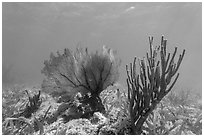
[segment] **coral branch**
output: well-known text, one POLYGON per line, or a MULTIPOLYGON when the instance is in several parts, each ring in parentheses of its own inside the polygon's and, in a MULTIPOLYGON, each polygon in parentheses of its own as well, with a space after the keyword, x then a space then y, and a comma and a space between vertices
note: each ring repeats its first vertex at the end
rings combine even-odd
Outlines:
POLYGON ((183 52, 179 57, 177 63, 174 63, 175 57, 177 52, 177 48, 176 46, 172 56, 170 60, 170 53, 167 54, 166 47, 167 43, 167 39, 166 41, 162 35, 161 41, 161 45, 157 48, 153 49, 153 37, 149 37, 150 52, 146 54, 147 58, 145 62, 145 59, 139 60, 139 70, 140 70, 139 74, 137 74, 136 69, 136 56, 134 59, 133 63, 130 63, 130 69, 126 64, 127 78, 128 91, 129 109, 132 126, 132 134, 141 134, 142 132, 142 126, 145 121, 150 113, 154 110, 157 105, 162 99, 164 96, 168 94, 175 84, 179 76, 179 73, 177 73, 179 67, 183 59, 185 53, 184 49, 183 52), (171 85, 171 79, 172 79, 176 73, 178 74, 177 75, 171 85), (160 53, 160 60, 157 60, 158 56, 157 58, 158 53, 160 53), (166 88, 169 87, 168 89, 166 88))

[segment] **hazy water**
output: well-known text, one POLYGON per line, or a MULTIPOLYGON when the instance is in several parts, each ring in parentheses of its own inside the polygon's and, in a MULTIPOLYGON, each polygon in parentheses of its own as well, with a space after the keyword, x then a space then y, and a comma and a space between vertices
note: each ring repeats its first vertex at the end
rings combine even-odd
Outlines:
POLYGON ((118 51, 118 54, 122 60, 120 71, 121 71, 120 83, 125 84, 126 74, 125 69, 125 65, 132 62, 134 56, 143 57, 148 49, 148 36, 151 35, 155 37, 155 45, 159 44, 161 35, 168 39, 168 47, 169 51, 173 52, 174 46, 178 46, 180 54, 182 49, 186 49, 186 54, 179 71, 181 74, 175 89, 189 89, 193 91, 201 92, 202 69, 201 68, 202 46, 201 9, 202 11, 201 3, 3 3, 2 24, 3 22, 2 31, 2 80, 3 84, 14 83, 22 83, 32 85, 41 83, 43 79, 41 72, 44 60, 49 58, 50 52, 62 51, 65 48, 75 49, 76 45, 83 45, 93 51, 97 49, 101 49, 104 44, 118 51))

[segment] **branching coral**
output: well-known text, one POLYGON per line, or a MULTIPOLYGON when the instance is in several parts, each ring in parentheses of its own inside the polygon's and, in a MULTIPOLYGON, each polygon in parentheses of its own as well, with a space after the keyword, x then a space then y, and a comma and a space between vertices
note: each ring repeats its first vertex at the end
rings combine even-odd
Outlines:
POLYGON ((172 56, 170 57, 171 54, 166 52, 167 39, 166 41, 162 35, 161 42, 161 46, 157 47, 153 50, 153 37, 149 37, 150 51, 147 55, 147 59, 139 60, 139 73, 136 72, 136 57, 134 58, 134 62, 130 64, 130 70, 128 69, 128 65, 126 65, 127 76, 128 76, 127 80, 128 90, 129 110, 132 123, 133 134, 141 134, 142 132, 141 128, 148 116, 155 108, 156 106, 162 99, 172 89, 176 82, 179 76, 178 69, 183 59, 185 53, 185 49, 179 58, 176 64, 174 60, 177 52, 177 48, 176 46, 172 56), (175 78, 172 83, 172 79, 176 74, 175 78), (161 56, 158 59, 158 53, 161 56))

